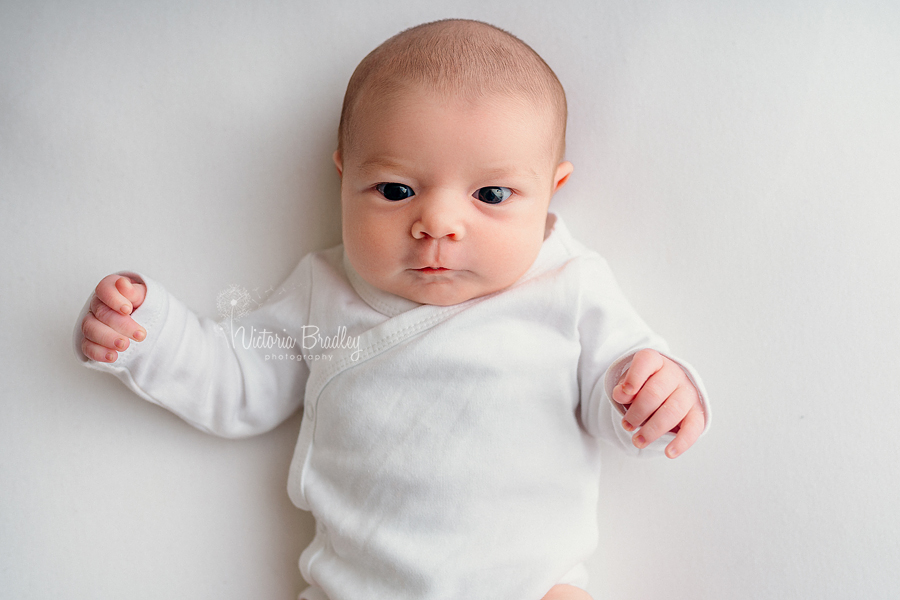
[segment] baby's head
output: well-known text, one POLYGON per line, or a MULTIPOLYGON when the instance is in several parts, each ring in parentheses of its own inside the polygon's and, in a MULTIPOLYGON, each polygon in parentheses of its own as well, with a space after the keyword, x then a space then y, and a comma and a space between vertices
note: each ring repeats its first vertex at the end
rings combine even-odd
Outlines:
POLYGON ((516 281, 534 262, 543 241, 550 198, 571 173, 572 165, 562 160, 565 141, 566 106, 564 91, 552 71, 531 48, 506 32, 480 22, 452 20, 422 25, 403 32, 383 43, 360 63, 350 80, 344 102, 335 161, 341 177, 344 248, 353 267, 367 282, 383 290, 420 303, 450 305, 504 289, 516 281))

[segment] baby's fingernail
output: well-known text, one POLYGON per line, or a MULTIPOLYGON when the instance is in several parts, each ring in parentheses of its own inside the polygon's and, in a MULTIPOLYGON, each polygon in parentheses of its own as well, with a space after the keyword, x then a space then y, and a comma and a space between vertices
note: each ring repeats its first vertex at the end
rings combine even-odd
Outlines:
POLYGON ((626 395, 630 396, 633 394, 634 390, 633 386, 630 384, 626 383, 622 385, 622 390, 626 395))
POLYGON ((634 430, 635 429, 627 420, 623 419, 622 421, 622 425, 625 430, 630 432, 634 430))
POLYGON ((127 315, 131 314, 132 310, 132 306, 128 303, 124 304, 120 307, 120 312, 121 312, 126 315, 127 315))
POLYGON ((144 340, 146 336, 146 332, 142 330, 138 330, 133 334, 133 338, 134 340, 139 342, 144 340))
POLYGON ((678 450, 674 448, 670 447, 668 448, 667 448, 665 453, 668 458, 674 458, 678 456, 679 454, 678 450))
POLYGON ((114 343, 115 346, 120 350, 124 350, 126 347, 126 343, 125 339, 117 338, 114 343))
POLYGON ((633 438, 634 444, 637 448, 642 448, 646 445, 646 441, 644 437, 642 435, 638 435, 633 438))
POLYGON ((114 352, 111 351, 106 353, 105 357, 107 361, 108 362, 112 362, 114 361, 116 356, 114 352))

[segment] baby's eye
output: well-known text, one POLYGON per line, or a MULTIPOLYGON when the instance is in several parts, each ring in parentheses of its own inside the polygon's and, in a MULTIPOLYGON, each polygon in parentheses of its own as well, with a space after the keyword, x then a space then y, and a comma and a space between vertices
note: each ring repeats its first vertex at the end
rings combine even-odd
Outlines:
POLYGON ((507 199, 511 196, 512 192, 509 188, 501 187, 484 187, 479 189, 475 192, 474 197, 485 203, 492 204, 498 204, 507 199))
POLYGON ((399 201, 414 196, 415 194, 411 187, 397 183, 382 183, 375 186, 375 189, 385 197, 388 201, 399 201))

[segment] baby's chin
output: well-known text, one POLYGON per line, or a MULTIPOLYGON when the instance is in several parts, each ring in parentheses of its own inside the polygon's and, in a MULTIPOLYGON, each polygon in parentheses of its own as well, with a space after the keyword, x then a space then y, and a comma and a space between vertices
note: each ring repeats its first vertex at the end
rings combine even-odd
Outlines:
POLYGON ((457 282, 448 282, 446 283, 434 283, 396 290, 388 290, 395 294, 419 304, 439 306, 453 306, 477 298, 489 295, 508 286, 480 286, 457 282))

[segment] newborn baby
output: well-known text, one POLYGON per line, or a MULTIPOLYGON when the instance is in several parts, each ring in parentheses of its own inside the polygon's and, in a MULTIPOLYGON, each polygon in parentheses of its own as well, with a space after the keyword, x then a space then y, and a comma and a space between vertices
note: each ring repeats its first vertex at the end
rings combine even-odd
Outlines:
POLYGON ((334 161, 341 179, 343 245, 305 256, 276 295, 236 324, 199 319, 151 278, 131 272, 104 277, 79 319, 75 347, 88 366, 115 374, 140 396, 169 409, 202 430, 231 438, 269 431, 302 407, 304 414, 287 486, 292 501, 317 519, 316 537, 300 557, 306 600, 585 599, 586 561, 596 547, 600 440, 610 441, 632 453, 680 456, 710 424, 703 386, 690 366, 669 356, 664 342, 643 323, 623 297, 603 259, 574 240, 560 219, 548 212, 551 197, 566 183, 574 168, 564 157, 567 100, 555 74, 531 48, 503 30, 475 21, 449 20, 417 26, 387 40, 360 63, 347 86, 334 161))

